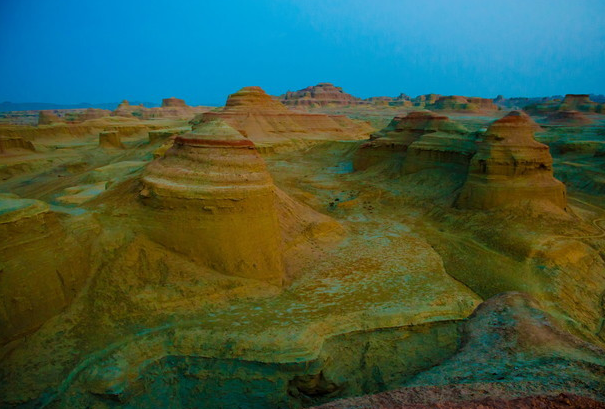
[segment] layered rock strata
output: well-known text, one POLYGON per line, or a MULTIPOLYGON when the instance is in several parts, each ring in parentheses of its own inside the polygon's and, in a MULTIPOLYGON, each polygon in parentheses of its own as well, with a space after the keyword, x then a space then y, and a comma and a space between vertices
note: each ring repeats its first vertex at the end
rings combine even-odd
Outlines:
POLYGON ((99 146, 105 148, 125 148, 121 141, 120 135, 118 131, 112 131, 106 131, 100 132, 99 137, 99 146))
POLYGON ((0 136, 0 154, 6 154, 13 151, 35 151, 34 145, 29 141, 22 139, 24 138, 18 137, 0 136))
POLYGON ((336 87, 330 83, 320 83, 294 92, 289 91, 280 97, 281 102, 290 106, 315 107, 346 106, 357 105, 365 102, 360 99, 344 92, 341 87, 336 87))
POLYGON ((191 123, 194 125, 218 118, 223 120, 243 135, 256 143, 261 142, 275 143, 288 141, 294 139, 359 139, 368 135, 371 131, 370 125, 365 122, 352 120, 344 116, 330 116, 322 114, 311 114, 291 111, 280 102, 267 94, 259 87, 244 87, 237 92, 230 95, 224 108, 216 112, 207 112, 195 117, 191 123))
POLYGON ((382 130, 371 135, 371 140, 360 147, 354 159, 354 169, 359 170, 364 170, 377 164, 392 161, 398 161, 403 162, 404 156, 413 143, 420 142, 415 147, 411 162, 408 171, 425 167, 421 162, 428 158, 427 166, 433 166, 429 163, 437 161, 444 156, 445 151, 451 151, 454 145, 461 144, 461 159, 452 159, 456 162, 467 156, 472 150, 472 144, 470 139, 462 143, 463 139, 457 137, 468 132, 463 126, 451 120, 447 117, 428 111, 418 111, 394 117, 392 121, 382 130), (439 134, 426 138, 422 143, 418 140, 422 135, 435 133, 439 134))
POLYGON ((223 274, 268 281, 280 285, 284 276, 281 238, 275 205, 275 187, 263 161, 256 151, 253 143, 221 120, 213 120, 198 125, 191 132, 177 137, 173 147, 147 167, 143 180, 144 188, 141 193, 142 201, 154 210, 153 215, 157 222, 148 228, 150 237, 169 248, 188 256, 223 274))
POLYGON ((574 125, 578 126, 585 125, 592 123, 592 120, 582 113, 578 111, 570 110, 572 111, 561 111, 551 114, 546 118, 546 122, 550 124, 557 125, 574 125))
POLYGON ((553 176, 552 159, 548 146, 534 140, 534 124, 528 116, 518 111, 513 111, 506 116, 492 123, 478 145, 477 154, 472 158, 468 177, 456 204, 462 208, 487 209, 536 202, 548 203, 562 209, 567 207, 565 186, 553 176))

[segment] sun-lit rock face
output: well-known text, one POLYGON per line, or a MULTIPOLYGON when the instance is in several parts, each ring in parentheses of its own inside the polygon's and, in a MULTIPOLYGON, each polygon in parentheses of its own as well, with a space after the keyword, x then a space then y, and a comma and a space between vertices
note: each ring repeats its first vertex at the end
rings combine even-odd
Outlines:
POLYGON ((149 233, 152 238, 171 249, 189 256, 224 274, 268 281, 280 285, 284 274, 281 239, 275 205, 275 187, 263 161, 256 151, 253 143, 222 121, 214 120, 199 124, 189 133, 176 137, 174 146, 166 152, 165 156, 154 161, 147 167, 143 180, 144 188, 141 194, 143 202, 153 209, 153 217, 159 222, 150 226, 149 233))
MULTIPOLYGON (((403 160, 403 156, 411 145, 417 141, 423 135, 439 132, 435 139, 427 138, 424 143, 419 143, 415 148, 413 161, 425 155, 430 150, 434 150, 436 143, 440 145, 441 141, 445 141, 444 134, 457 135, 467 134, 468 130, 463 126, 445 116, 428 111, 416 111, 394 117, 387 127, 371 136, 371 141, 361 146, 356 155, 354 162, 355 170, 364 170, 378 163, 396 158, 403 160)), ((423 166, 419 163, 409 166, 410 173, 414 167, 423 166)), ((464 147, 463 152, 467 151, 470 147, 464 147)), ((454 137, 454 144, 458 141, 454 137)))
POLYGON ((364 103, 361 99, 344 92, 341 87, 337 87, 330 83, 321 83, 293 92, 288 92, 280 98, 284 104, 294 106, 314 107, 337 106, 346 106, 364 103))
POLYGON ((534 140, 534 124, 527 115, 518 111, 514 111, 491 124, 478 146, 478 151, 471 161, 468 179, 463 188, 457 203, 460 208, 486 209, 540 202, 556 206, 562 210, 567 207, 565 186, 553 177, 552 160, 548 146, 534 140))
POLYGON ((592 123, 592 120, 582 113, 578 111, 570 110, 572 111, 561 111, 550 114, 546 119, 547 123, 555 125, 584 125, 592 123))
POLYGON ((278 142, 284 142, 295 139, 359 139, 364 137, 372 131, 370 125, 364 122, 352 120, 344 116, 330 116, 322 114, 311 114, 291 111, 280 102, 264 92, 260 87, 252 86, 243 88, 237 92, 229 96, 225 106, 222 110, 215 112, 207 112, 195 117, 191 122, 194 126, 218 118, 224 121, 243 135, 256 143, 261 142, 273 143, 278 142))
POLYGON ((116 131, 111 131, 106 131, 100 132, 99 137, 99 146, 105 148, 125 148, 121 141, 120 134, 116 131))
POLYGON ((39 114, 38 121, 38 125, 49 125, 51 124, 63 122, 56 114, 50 111, 40 111, 39 114))

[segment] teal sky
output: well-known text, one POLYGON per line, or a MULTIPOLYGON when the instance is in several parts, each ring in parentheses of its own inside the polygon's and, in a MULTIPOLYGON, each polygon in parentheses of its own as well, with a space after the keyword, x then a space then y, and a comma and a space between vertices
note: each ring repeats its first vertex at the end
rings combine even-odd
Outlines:
POLYGON ((605 0, 436 0, 426 1, 386 0, 292 0, 152 1, 0 0, 0 101, 73 103, 118 101, 122 99, 160 101, 162 97, 177 96, 193 104, 222 104, 228 94, 246 85, 258 85, 274 95, 322 82, 330 82, 359 97, 387 95, 436 93, 491 97, 501 94, 508 96, 537 96, 571 93, 605 93, 605 0))

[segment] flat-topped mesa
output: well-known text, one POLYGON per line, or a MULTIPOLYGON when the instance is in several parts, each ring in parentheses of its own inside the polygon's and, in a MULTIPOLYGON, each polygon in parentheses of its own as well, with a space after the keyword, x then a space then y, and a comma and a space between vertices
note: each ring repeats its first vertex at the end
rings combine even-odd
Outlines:
POLYGON ((111 111, 109 110, 92 108, 88 108, 88 109, 78 116, 78 121, 84 121, 94 119, 99 119, 105 117, 107 117, 111 115, 111 111))
POLYGON ((330 83, 320 83, 314 86, 310 86, 295 92, 288 92, 281 96, 281 102, 287 105, 296 106, 314 107, 337 106, 343 106, 356 105, 364 103, 361 99, 344 92, 341 87, 337 87, 330 83))
POLYGON ((361 146, 357 152, 354 161, 354 168, 357 170, 364 170, 380 162, 397 158, 402 159, 409 146, 416 141, 423 135, 435 132, 441 132, 456 135, 466 134, 468 130, 460 124, 451 120, 446 116, 440 115, 430 111, 416 111, 396 116, 385 128, 378 132, 371 135, 371 141, 361 146))
POLYGON ((61 118, 53 112, 52 111, 48 111, 40 110, 39 113, 38 121, 38 125, 48 125, 56 123, 60 123, 63 122, 61 118))
POLYGON ((594 101, 590 100, 590 96, 587 94, 567 94, 558 109, 559 110, 575 110, 587 112, 596 112, 600 110, 600 105, 594 101))
POLYGON ((277 218, 275 186, 263 160, 256 151, 253 143, 221 120, 213 120, 199 124, 189 133, 177 136, 174 145, 164 155, 149 164, 142 180, 144 187, 141 193, 142 202, 149 206, 151 223, 146 227, 151 238, 176 252, 183 253, 220 273, 261 280, 281 285, 284 275, 281 235, 277 218))
POLYGON ((477 152, 472 158, 468 178, 457 201, 457 206, 461 208, 487 209, 539 203, 550 205, 562 209, 567 207, 565 186, 553 176, 552 161, 548 146, 534 140, 534 123, 525 113, 514 111, 490 125, 478 147, 477 152))
POLYGON ((211 112, 206 112, 195 117, 190 123, 194 125, 216 119, 222 119, 244 136, 255 142, 280 143, 302 139, 359 139, 368 135, 371 131, 371 126, 364 122, 352 120, 344 116, 330 116, 323 114, 313 114, 291 111, 280 102, 264 92, 260 87, 246 87, 229 96, 225 107, 219 111, 211 112))
POLYGON ((568 111, 560 111, 550 114, 546 119, 547 124, 559 125, 567 125, 571 126, 586 125, 592 123, 592 120, 582 113, 574 110, 568 111))
POLYGON ((166 108, 168 107, 172 108, 175 107, 180 108, 184 108, 188 107, 188 106, 183 99, 176 98, 174 97, 169 97, 171 98, 166 98, 162 100, 162 108, 166 108))

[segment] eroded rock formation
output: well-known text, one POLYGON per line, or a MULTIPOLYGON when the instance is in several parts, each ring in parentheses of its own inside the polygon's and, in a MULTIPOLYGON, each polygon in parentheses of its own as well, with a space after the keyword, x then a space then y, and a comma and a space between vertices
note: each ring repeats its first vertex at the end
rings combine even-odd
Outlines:
POLYGON ((10 137, 0 136, 0 154, 4 154, 8 153, 12 151, 35 151, 34 145, 29 141, 25 140, 21 137, 10 137))
POLYGON ((256 143, 261 142, 288 142, 293 139, 360 139, 371 132, 371 126, 365 122, 352 120, 344 116, 330 116, 322 114, 310 114, 291 111, 281 103, 264 92, 260 87, 253 86, 243 88, 237 92, 230 95, 224 108, 216 112, 207 112, 195 117, 191 123, 194 125, 218 118, 223 120, 243 135, 256 143))
POLYGON ((120 135, 118 131, 113 130, 111 131, 106 131, 100 132, 99 137, 99 146, 105 148, 125 148, 121 141, 120 135))
POLYGON ((275 205, 275 187, 262 159, 255 150, 254 144, 221 120, 211 120, 196 126, 191 132, 177 137, 173 147, 161 157, 150 164, 143 179, 144 188, 141 193, 143 202, 149 206, 158 222, 150 227, 150 237, 169 248, 198 260, 216 271, 225 274, 268 281, 280 285, 284 276, 281 239, 275 205))
POLYGON ((288 91, 287 93, 281 96, 281 100, 284 104, 292 106, 314 107, 337 106, 345 106, 356 105, 362 102, 362 100, 344 92, 341 87, 336 87, 330 83, 321 83, 293 92, 288 91))
POLYGON ((548 146, 534 140, 534 126, 528 116, 518 111, 514 111, 491 124, 478 146, 478 152, 472 157, 468 178, 457 202, 458 206, 463 208, 488 209, 509 206, 516 206, 531 203, 542 203, 562 209, 567 207, 565 186, 553 177, 552 160, 548 146))
POLYGON ((417 111, 397 116, 382 130, 371 135, 371 141, 362 145, 355 156, 354 165, 355 170, 364 170, 376 164, 394 161, 403 161, 403 156, 414 143, 423 135, 438 132, 438 134, 427 138, 415 146, 410 165, 408 170, 419 169, 425 166, 433 166, 429 162, 435 163, 444 153, 460 142, 461 157, 465 157, 470 151, 472 143, 470 139, 462 143, 463 139, 456 137, 468 132, 464 127, 445 116, 428 111, 417 111), (426 164, 421 163, 427 158, 426 164))
POLYGON ((51 124, 63 122, 54 112, 50 111, 39 111, 38 125, 49 125, 51 124))
POLYGON ((582 113, 578 111, 570 110, 572 111, 559 111, 551 114, 546 118, 546 122, 550 124, 559 125, 573 125, 577 126, 586 125, 592 123, 592 120, 582 113))

